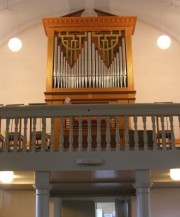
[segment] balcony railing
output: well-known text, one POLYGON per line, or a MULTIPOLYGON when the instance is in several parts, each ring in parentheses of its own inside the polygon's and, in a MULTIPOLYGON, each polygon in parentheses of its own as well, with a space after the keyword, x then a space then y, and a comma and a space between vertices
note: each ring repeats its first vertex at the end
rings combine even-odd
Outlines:
POLYGON ((102 104, 90 105, 31 105, 27 106, 23 105, 18 105, 4 106, 0 107, 1 128, 0 141, 0 150, 1 154, 5 152, 51 152, 106 151, 135 151, 139 150, 150 151, 169 151, 179 149, 180 109, 180 104, 112 104, 106 105, 102 104))

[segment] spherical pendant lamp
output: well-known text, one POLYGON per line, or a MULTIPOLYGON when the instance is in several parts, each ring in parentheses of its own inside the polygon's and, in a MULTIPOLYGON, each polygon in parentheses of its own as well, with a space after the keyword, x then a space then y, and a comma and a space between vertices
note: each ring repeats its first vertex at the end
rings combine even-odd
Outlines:
POLYGON ((8 46, 11 51, 16 52, 20 51, 22 47, 22 43, 20 39, 16 37, 12 38, 11 38, 8 43, 8 46))
POLYGON ((14 176, 14 172, 12 171, 1 171, 0 174, 0 182, 5 183, 11 183, 13 180, 14 176))
POLYGON ((171 40, 170 37, 164 34, 160 36, 159 36, 157 40, 157 44, 160 49, 168 49, 169 48, 171 44, 171 40))
POLYGON ((180 169, 170 169, 170 175, 171 179, 176 181, 180 180, 180 169))

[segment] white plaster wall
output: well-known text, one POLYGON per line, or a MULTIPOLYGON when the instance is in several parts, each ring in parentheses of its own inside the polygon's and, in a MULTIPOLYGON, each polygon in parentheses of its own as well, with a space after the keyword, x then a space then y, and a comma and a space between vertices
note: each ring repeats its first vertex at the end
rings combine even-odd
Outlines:
POLYGON ((3 217, 12 217, 16 216, 21 217, 25 216, 28 217, 35 217, 35 192, 29 191, 0 191, 0 216, 3 217))
MULTIPOLYGON (((35 202, 36 204, 35 197, 35 191, 29 190, 28 191, 22 190, 18 191, 16 190, 8 191, 4 190, 0 190, 0 217, 14 217, 18 216, 19 217, 35 217, 35 202)), ((53 217, 54 215, 54 209, 53 202, 54 201, 50 200, 50 206, 49 213, 49 217, 53 217)))
POLYGON ((133 37, 133 55, 135 88, 137 91, 137 98, 136 102, 151 102, 180 102, 179 91, 180 69, 179 52, 180 54, 180 46, 172 37, 172 46, 166 50, 162 50, 157 47, 156 41, 161 32, 141 22, 138 22, 136 28, 135 33, 133 37))
POLYGON ((153 189, 151 192, 151 201, 152 213, 152 217, 179 217, 180 215, 180 208, 179 204, 180 198, 180 189, 178 188, 170 188, 168 189, 153 189))
MULTIPOLYGON (((152 27, 141 22, 137 22, 135 33, 133 36, 133 58, 134 72, 135 88, 137 91, 137 98, 136 102, 167 102, 171 101, 176 102, 180 101, 179 93, 180 67, 179 55, 180 51, 180 46, 176 41, 172 39, 172 46, 167 50, 162 50, 157 47, 156 40, 160 33, 160 32, 152 27)), ((18 53, 14 53, 9 50, 6 43, 0 47, 0 76, 1 80, 0 87, 0 104, 23 103, 44 102, 44 95, 46 79, 47 48, 47 38, 45 35, 42 23, 40 23, 31 27, 19 35, 23 42, 23 49, 18 53)))
POLYGON ((0 49, 0 76, 1 80, 0 85, 0 104, 6 104, 23 103, 25 104, 37 102, 44 102, 45 81, 46 73, 47 46, 47 39, 44 33, 42 24, 33 26, 20 34, 19 37, 23 41, 23 46, 21 51, 17 53, 12 53, 8 48, 6 43, 0 49))
MULTIPOLYGON (((151 216, 154 217, 179 217, 180 215, 180 209, 179 205, 180 197, 180 189, 178 188, 162 188, 160 189, 151 189, 150 199, 151 207, 151 216)), ((136 212, 136 196, 132 197, 132 217, 137 217, 136 212)))

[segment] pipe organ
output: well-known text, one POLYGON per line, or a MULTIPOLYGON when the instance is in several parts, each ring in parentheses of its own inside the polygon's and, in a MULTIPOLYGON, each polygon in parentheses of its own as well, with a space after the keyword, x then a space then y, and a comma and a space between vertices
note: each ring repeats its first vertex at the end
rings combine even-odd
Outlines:
POLYGON ((136 17, 130 16, 123 16, 121 17, 108 14, 101 11, 95 10, 98 16, 96 17, 80 17, 83 10, 63 17, 44 18, 43 21, 45 32, 48 38, 47 78, 46 86, 45 99, 48 104, 63 104, 66 98, 69 97, 73 103, 133 103, 135 100, 135 96, 132 61, 132 52, 131 37, 134 32, 136 21, 136 17))
MULTIPOLYGON (((45 32, 48 38, 47 66, 45 99, 48 104, 63 104, 70 100, 72 104, 91 103, 134 103, 135 99, 135 95, 133 75, 132 58, 132 52, 131 37, 134 32, 136 21, 136 17, 130 16, 125 16, 121 17, 108 14, 96 9, 97 17, 87 17, 81 16, 82 10, 63 17, 44 18, 43 21, 45 32)), ((101 126, 102 135, 105 135, 106 129, 102 127, 108 121, 103 118, 97 122, 96 117, 89 117, 81 122, 76 120, 72 120, 67 117, 63 121, 55 118, 54 122, 55 144, 58 148, 58 144, 62 143, 61 138, 63 138, 60 133, 64 128, 64 135, 67 130, 71 136, 74 131, 74 139, 77 140, 78 131, 77 126, 82 125, 85 131, 83 135, 87 137, 82 140, 90 142, 91 136, 96 135, 98 126, 101 126), (86 132, 86 123, 90 124, 95 121, 96 128, 91 127, 92 132, 86 132), (74 130, 72 132, 72 124, 74 130)), ((119 124, 120 134, 124 135, 125 120, 122 117, 119 124)), ((111 118, 110 127, 114 129, 114 119, 111 118)))

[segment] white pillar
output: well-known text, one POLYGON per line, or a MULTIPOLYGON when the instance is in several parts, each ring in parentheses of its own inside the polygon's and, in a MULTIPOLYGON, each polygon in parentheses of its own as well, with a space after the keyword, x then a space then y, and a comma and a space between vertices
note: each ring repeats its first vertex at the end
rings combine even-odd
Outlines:
POLYGON ((151 217, 150 199, 150 188, 152 185, 153 184, 149 182, 150 172, 149 170, 137 170, 136 173, 136 181, 134 185, 134 186, 136 189, 136 201, 137 213, 137 217, 151 217))
POLYGON ((60 215, 60 198, 59 197, 55 197, 54 200, 54 217, 60 217, 61 213, 60 215))
POLYGON ((49 192, 51 188, 50 183, 49 185, 50 179, 50 173, 48 172, 41 172, 37 171, 39 172, 35 172, 35 183, 34 187, 36 191, 36 217, 49 217, 49 192))
POLYGON ((130 211, 129 204, 129 200, 127 199, 116 199, 115 202, 115 208, 116 216, 121 217, 129 217, 130 215, 129 209, 130 211))

